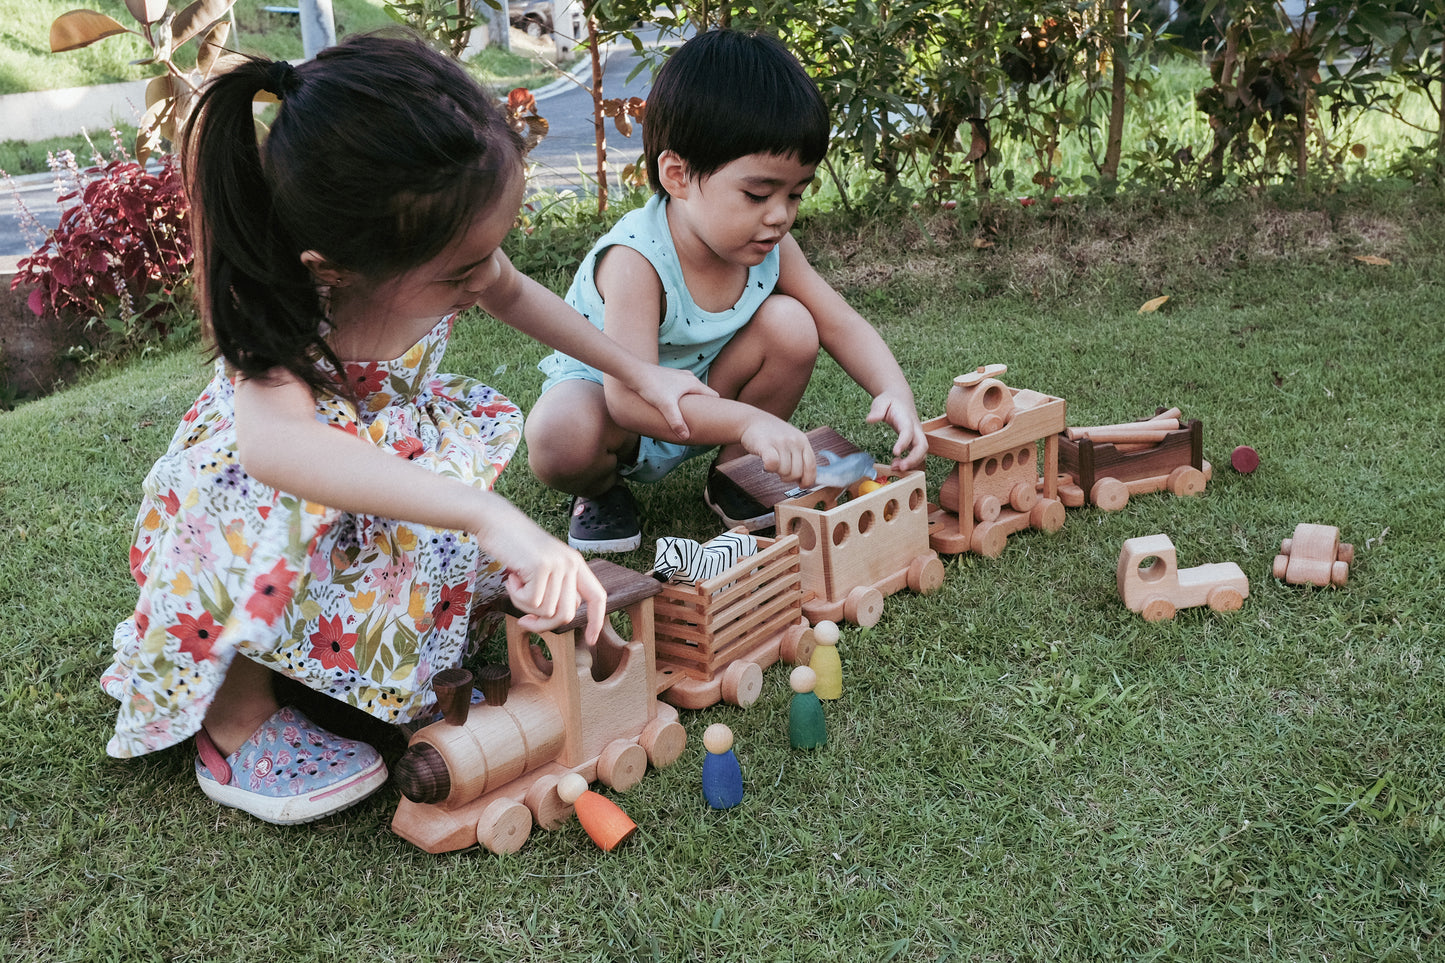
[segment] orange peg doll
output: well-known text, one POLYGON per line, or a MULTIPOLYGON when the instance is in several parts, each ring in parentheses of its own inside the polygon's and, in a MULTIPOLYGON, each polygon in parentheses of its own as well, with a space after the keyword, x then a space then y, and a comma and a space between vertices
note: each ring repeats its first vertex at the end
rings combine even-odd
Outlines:
POLYGON ((610 852, 633 835, 637 828, 635 822, 618 806, 610 800, 589 788, 586 779, 578 773, 569 773, 558 780, 557 791, 562 801, 574 806, 580 823, 591 839, 604 851, 610 852))

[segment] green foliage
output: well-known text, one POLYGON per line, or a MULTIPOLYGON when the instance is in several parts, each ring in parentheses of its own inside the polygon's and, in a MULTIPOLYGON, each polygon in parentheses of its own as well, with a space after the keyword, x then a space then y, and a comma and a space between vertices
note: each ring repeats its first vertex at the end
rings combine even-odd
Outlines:
POLYGON ((408 26, 423 36, 440 51, 458 60, 468 46, 471 31, 480 23, 473 0, 386 0, 385 11, 394 21, 408 26))
MULTIPOLYGON (((766 0, 756 3, 665 3, 649 19, 671 26, 761 28, 778 35, 796 52, 818 81, 836 122, 830 169, 846 204, 935 202, 993 190, 1041 195, 1111 187, 1114 181, 1139 187, 1250 187, 1307 177, 1319 185, 1336 184, 1359 158, 1378 152, 1406 176, 1427 176, 1444 151, 1439 58, 1444 3, 1434 0, 1310 3, 1302 30, 1271 0, 1212 0, 1170 25, 1150 6, 1117 5, 1129 19, 1115 28, 1113 3, 1051 0, 941 4, 912 0, 766 0), (1203 48, 1210 73, 1177 110, 1158 110, 1158 82, 1203 48), (1397 119, 1393 140, 1417 126, 1430 131, 1429 142, 1412 141, 1398 152, 1361 142, 1356 133, 1383 111, 1397 119), (1122 107, 1115 105, 1115 60, 1123 64, 1122 107), (1110 137, 1122 140, 1122 163, 1109 157, 1110 137), (1429 100, 1431 114, 1415 109, 1420 99, 1429 100)), ((631 27, 652 5, 630 0, 599 0, 588 7, 603 37, 635 38, 631 27)))

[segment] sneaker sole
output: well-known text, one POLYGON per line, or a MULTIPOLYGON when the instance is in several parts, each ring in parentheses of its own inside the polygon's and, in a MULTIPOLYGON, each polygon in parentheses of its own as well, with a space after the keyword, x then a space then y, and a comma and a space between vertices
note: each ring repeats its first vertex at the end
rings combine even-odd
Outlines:
POLYGON ((598 539, 592 540, 575 538, 569 534, 568 539, 569 546, 579 551, 598 553, 621 553, 633 550, 640 546, 642 541, 641 532, 630 536, 614 539, 598 539))
POLYGON ((714 502, 705 488, 703 495, 703 499, 706 505, 710 509, 731 527, 742 527, 748 532, 755 532, 775 526, 775 512, 770 512, 764 515, 743 519, 735 519, 730 517, 714 502))
POLYGON ((373 766, 344 782, 307 794, 283 797, 264 796, 233 785, 223 785, 212 779, 198 777, 200 788, 208 797, 219 804, 246 812, 265 822, 280 825, 292 825, 315 821, 359 803, 384 785, 388 775, 384 760, 378 758, 373 766))

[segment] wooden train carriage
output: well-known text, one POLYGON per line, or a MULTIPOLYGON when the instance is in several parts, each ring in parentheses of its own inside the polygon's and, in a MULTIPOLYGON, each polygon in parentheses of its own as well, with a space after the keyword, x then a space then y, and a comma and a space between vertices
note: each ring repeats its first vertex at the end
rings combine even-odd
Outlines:
POLYGON ((940 490, 940 504, 929 509, 929 544, 944 555, 971 552, 989 557, 1001 555, 1009 535, 1030 528, 1051 532, 1059 530, 1064 522, 1064 506, 1057 494, 1060 434, 1065 429, 1065 400, 1026 389, 1005 388, 1011 397, 1011 416, 1003 426, 985 433, 952 423, 946 414, 922 423, 929 442, 929 455, 950 459, 957 464, 940 490), (994 471, 1006 461, 1012 468, 1008 471, 994 471), (1040 442, 1042 446, 1042 470, 1038 469, 1040 442), (1027 478, 1032 484, 1019 484, 1027 478))
POLYGON ((826 487, 776 503, 778 532, 799 537, 803 564, 804 614, 815 621, 826 619, 871 627, 881 618, 884 598, 906 587, 926 595, 940 587, 944 577, 943 564, 929 547, 928 514, 924 472, 916 470, 893 477, 887 465, 875 465, 878 480, 887 482, 869 492, 860 490, 867 483, 858 482, 846 489, 826 487))
POLYGON ((1123 508, 1131 495, 1167 490, 1181 496, 1197 494, 1203 490, 1212 473, 1211 465, 1203 458, 1202 421, 1194 419, 1178 429, 1169 431, 1158 442, 1137 450, 1124 450, 1112 443, 1095 441, 1089 438, 1071 439, 1061 433, 1058 437, 1059 470, 1069 478, 1059 489, 1060 498, 1067 507, 1074 508, 1089 504, 1111 512, 1123 508))
POLYGON ((760 551, 737 562, 723 573, 696 584, 667 583, 655 600, 654 619, 658 669, 667 686, 660 696, 673 705, 696 710, 722 701, 741 706, 751 705, 761 692, 762 671, 780 658, 794 664, 806 664, 811 657, 814 643, 811 629, 803 614, 802 570, 797 536, 757 539, 760 551))

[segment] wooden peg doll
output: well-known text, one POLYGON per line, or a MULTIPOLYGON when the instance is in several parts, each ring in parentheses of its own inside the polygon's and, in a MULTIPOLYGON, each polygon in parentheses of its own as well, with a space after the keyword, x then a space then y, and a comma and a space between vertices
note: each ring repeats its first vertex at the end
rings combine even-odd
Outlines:
POLYGON ((702 787, 705 798, 713 809, 728 809, 742 802, 744 791, 740 764, 732 749, 734 738, 731 728, 721 723, 714 723, 705 730, 703 740, 706 751, 702 772, 702 787))
POLYGON ((562 801, 574 806, 579 822, 592 840, 603 850, 609 852, 628 839, 636 832, 637 825, 622 809, 610 800, 589 788, 586 779, 578 773, 569 773, 558 779, 557 792, 562 801))
POLYGON ((837 646, 840 636, 839 627, 834 621, 825 620, 820 622, 813 628, 816 645, 809 665, 818 675, 814 691, 820 700, 836 700, 842 695, 842 670, 841 661, 837 646))
POLYGON ((795 693, 791 700, 789 716, 789 733, 790 743, 793 748, 817 748, 826 744, 826 727, 821 703, 814 690, 818 675, 810 666, 798 666, 790 673, 790 685, 795 693))

